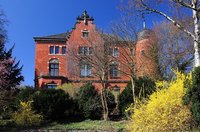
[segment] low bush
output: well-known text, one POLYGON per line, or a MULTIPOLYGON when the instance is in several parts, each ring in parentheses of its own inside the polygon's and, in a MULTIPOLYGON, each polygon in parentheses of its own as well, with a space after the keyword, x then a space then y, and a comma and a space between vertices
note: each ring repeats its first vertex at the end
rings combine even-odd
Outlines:
MULTIPOLYGON (((149 78, 147 77, 141 77, 137 79, 135 83, 135 93, 136 97, 140 99, 141 100, 149 97, 149 95, 151 95, 156 88, 155 82, 149 78)), ((126 114, 125 111, 126 108, 130 106, 133 102, 133 96, 131 83, 130 81, 120 95, 119 94, 118 101, 118 108, 121 114, 126 114)))
POLYGON ((180 73, 176 73, 176 79, 172 81, 169 83, 157 83, 157 91, 152 94, 147 101, 142 103, 140 102, 136 103, 134 107, 134 114, 132 115, 130 123, 128 127, 131 131, 182 131, 186 130, 193 125, 192 114, 191 116, 190 108, 187 106, 183 104, 183 100, 182 99, 186 92, 186 88, 191 82, 191 76, 184 76, 186 75, 180 73))
POLYGON ((70 109, 71 105, 73 104, 73 100, 68 96, 70 95, 66 93, 62 90, 50 89, 42 89, 44 90, 39 90, 34 93, 33 98, 33 106, 34 110, 35 110, 39 113, 40 113, 47 119, 53 120, 58 119, 63 119, 61 118, 65 117, 65 112, 70 109))
POLYGON ((23 126, 27 126, 38 125, 42 122, 42 116, 40 114, 36 114, 34 110, 33 112, 31 105, 32 101, 27 101, 29 102, 20 102, 20 108, 17 112, 13 113, 13 119, 17 125, 23 126))
POLYGON ((197 125, 200 126, 200 67, 197 67, 197 69, 196 67, 192 73, 192 83, 188 89, 185 98, 184 96, 184 101, 186 104, 190 104, 191 106, 191 111, 194 119, 197 125))
POLYGON ((0 119, 7 120, 9 120, 10 119, 13 112, 14 111, 16 111, 17 107, 15 102, 16 96, 18 92, 18 89, 12 89, 10 90, 1 90, 0 93, 0 119))
MULTIPOLYGON (((79 108, 82 112, 83 116, 88 119, 100 119, 102 116, 102 109, 101 96, 98 92, 93 85, 89 84, 85 84, 87 85, 82 86, 79 91, 76 98, 79 106, 79 108)), ((109 116, 115 107, 116 109, 116 104, 114 95, 109 91, 108 90, 106 96, 109 113, 109 116)))
POLYGON ((27 89, 21 89, 21 90, 18 95, 16 101, 19 106, 19 104, 20 101, 27 101, 31 100, 33 101, 32 105, 33 111, 34 109, 37 113, 41 113, 42 114, 44 118, 52 120, 57 120, 65 117, 66 114, 70 115, 69 114, 73 113, 74 110, 71 109, 77 109, 73 107, 76 107, 74 100, 71 98, 70 98, 69 94, 64 92, 63 90, 51 89, 40 89, 40 90, 29 88, 25 88, 27 89))
POLYGON ((87 85, 82 86, 79 91, 76 98, 79 106, 79 109, 82 110, 82 113, 85 118, 94 119, 100 119, 102 115, 102 108, 100 96, 94 86, 90 84, 85 84, 87 85))
POLYGON ((21 88, 16 98, 17 103, 19 104, 20 101, 27 101, 32 100, 32 98, 36 90, 36 89, 29 87, 23 87, 25 88, 21 88))

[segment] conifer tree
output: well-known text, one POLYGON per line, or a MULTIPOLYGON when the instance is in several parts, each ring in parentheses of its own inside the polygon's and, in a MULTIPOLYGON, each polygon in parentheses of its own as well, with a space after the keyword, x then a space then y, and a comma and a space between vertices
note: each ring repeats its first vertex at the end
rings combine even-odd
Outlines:
POLYGON ((20 68, 19 64, 19 60, 17 63, 16 60, 16 59, 12 57, 12 53, 14 46, 11 49, 7 50, 6 51, 5 45, 7 41, 7 36, 5 28, 6 20, 2 10, 0 8, 0 116, 4 114, 2 113, 5 111, 7 111, 8 105, 11 101, 13 98, 13 94, 16 90, 16 86, 20 84, 20 82, 24 80, 24 78, 21 74, 22 66, 20 68))
POLYGON ((5 15, 4 15, 2 10, 0 10, 0 89, 3 89, 8 90, 15 87, 15 86, 20 84, 20 82, 24 80, 23 76, 21 74, 22 67, 19 67, 19 62, 20 61, 16 62, 16 59, 12 57, 12 53, 14 46, 11 49, 7 50, 5 49, 5 45, 7 38, 7 36, 5 28, 6 20, 5 15))

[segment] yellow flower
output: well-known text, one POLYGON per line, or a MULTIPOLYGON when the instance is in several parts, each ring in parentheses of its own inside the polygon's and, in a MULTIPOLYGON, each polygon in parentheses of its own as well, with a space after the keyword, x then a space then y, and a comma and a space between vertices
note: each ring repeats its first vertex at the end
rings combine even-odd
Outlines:
POLYGON ((132 132, 138 131, 136 132, 145 131, 181 131, 186 129, 190 127, 192 118, 190 110, 188 106, 183 105, 182 100, 182 99, 186 92, 186 87, 185 85, 187 81, 187 83, 191 83, 191 76, 190 74, 187 76, 181 73, 177 72, 176 73, 176 79, 169 82, 168 83, 164 81, 156 83, 157 87, 157 91, 155 92, 150 96, 149 100, 144 103, 140 102, 136 102, 136 106, 141 106, 139 107, 134 107, 133 112, 134 110, 134 113, 131 118, 130 124, 127 126, 129 130, 134 131, 132 132))

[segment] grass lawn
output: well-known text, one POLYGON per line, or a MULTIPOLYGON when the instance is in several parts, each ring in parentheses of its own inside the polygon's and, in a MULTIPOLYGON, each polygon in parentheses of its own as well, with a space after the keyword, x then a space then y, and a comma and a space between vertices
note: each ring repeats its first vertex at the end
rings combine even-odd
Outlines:
POLYGON ((126 125, 127 121, 106 121, 98 120, 94 121, 90 120, 86 120, 81 122, 67 123, 68 124, 62 123, 63 124, 59 123, 51 123, 50 126, 44 127, 40 129, 60 130, 98 130, 115 131, 120 131, 125 130, 126 125))
MULTIPOLYGON (((19 128, 10 128, 10 126, 7 130, 15 131, 22 130, 43 130, 41 131, 56 130, 64 131, 71 130, 83 130, 96 131, 100 131, 117 132, 126 131, 125 128, 127 124, 127 121, 112 121, 94 120, 84 120, 86 121, 77 122, 65 123, 61 123, 55 122, 40 126, 41 127, 37 127, 19 128)), ((5 128, 4 130, 6 130, 5 128)))

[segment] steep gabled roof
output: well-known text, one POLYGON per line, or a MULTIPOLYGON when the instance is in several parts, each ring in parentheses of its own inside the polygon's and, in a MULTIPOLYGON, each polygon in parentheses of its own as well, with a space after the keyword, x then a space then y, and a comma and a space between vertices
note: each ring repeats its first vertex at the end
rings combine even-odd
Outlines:
POLYGON ((37 42, 42 42, 40 41, 45 42, 66 42, 66 41, 69 37, 70 36, 70 32, 66 32, 66 33, 55 34, 53 35, 38 37, 34 37, 34 40, 37 42))

